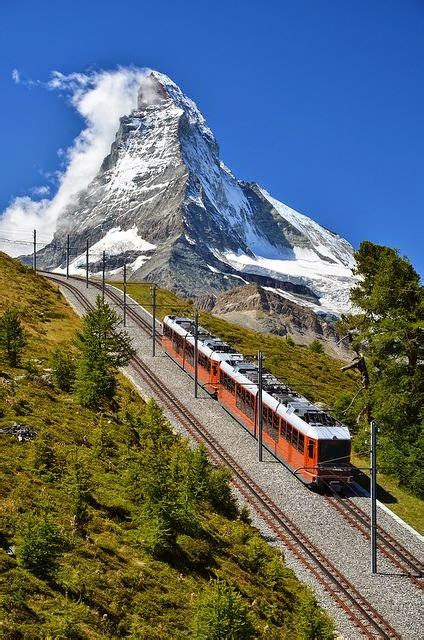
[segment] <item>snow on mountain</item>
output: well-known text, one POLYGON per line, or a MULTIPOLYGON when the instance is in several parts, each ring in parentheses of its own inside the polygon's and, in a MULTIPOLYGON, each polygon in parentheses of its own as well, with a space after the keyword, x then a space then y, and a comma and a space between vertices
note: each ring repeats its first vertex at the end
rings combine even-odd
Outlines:
POLYGON ((197 107, 171 79, 153 70, 141 83, 137 108, 122 119, 110 153, 104 160, 97 176, 60 217, 54 241, 39 252, 39 263, 48 268, 63 270, 67 234, 76 250, 77 258, 73 259, 72 269, 78 271, 85 263, 84 247, 87 239, 90 243, 90 271, 99 272, 99 252, 107 251, 107 270, 111 276, 119 276, 125 258, 132 273, 131 278, 153 281, 186 295, 218 293, 240 285, 244 281, 276 288, 281 296, 286 291, 291 300, 307 306, 312 304, 324 312, 342 312, 349 306, 349 289, 352 284, 353 249, 347 241, 275 199, 258 185, 238 180, 219 158, 218 144, 197 107))

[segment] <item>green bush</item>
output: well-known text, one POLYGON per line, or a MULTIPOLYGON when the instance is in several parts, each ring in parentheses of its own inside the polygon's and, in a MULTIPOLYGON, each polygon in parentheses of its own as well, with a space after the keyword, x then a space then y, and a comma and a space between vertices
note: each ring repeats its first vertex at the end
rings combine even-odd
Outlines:
POLYGON ((74 362, 70 356, 59 349, 56 349, 53 354, 51 360, 52 376, 55 386, 62 391, 69 392, 72 390, 75 380, 76 367, 74 362))
POLYGON ((191 563, 200 566, 205 566, 209 565, 212 559, 212 551, 208 542, 201 539, 197 539, 187 535, 183 534, 177 537, 177 543, 191 563))
POLYGON ((230 586, 220 580, 213 580, 204 590, 197 603, 193 623, 193 631, 192 636, 193 640, 248 640, 255 637, 256 633, 246 606, 243 602, 241 596, 230 586))
POLYGON ((149 554, 158 559, 163 557, 172 550, 174 542, 174 533, 166 519, 159 513, 150 512, 143 515, 140 525, 136 533, 136 540, 149 554))
POLYGON ((232 475, 230 470, 225 467, 212 469, 210 473, 207 491, 207 495, 212 505, 218 512, 230 517, 235 517, 237 514, 237 507, 235 499, 232 493, 230 484, 232 475))
POLYGON ((260 572, 270 557, 270 549, 264 540, 256 535, 249 539, 245 547, 245 562, 247 567, 254 572, 260 572))
POLYGON ((309 346, 310 351, 319 354, 324 352, 324 348, 322 342, 317 339, 314 339, 312 343, 309 346))
POLYGON ((12 308, 7 310, 0 319, 0 346, 4 351, 10 366, 15 367, 19 365, 22 352, 27 342, 26 335, 21 323, 18 312, 15 308, 12 308))
POLYGON ((53 576, 56 572, 58 564, 58 560, 61 555, 64 545, 64 540, 57 526, 46 517, 39 517, 32 514, 25 521, 22 532, 18 539, 16 547, 16 554, 19 564, 30 571, 39 578, 48 578, 53 576))
POLYGON ((32 444, 30 456, 31 466, 37 471, 38 475, 48 481, 53 481, 56 477, 58 473, 58 464, 55 450, 52 444, 53 436, 46 430, 42 428, 32 444))

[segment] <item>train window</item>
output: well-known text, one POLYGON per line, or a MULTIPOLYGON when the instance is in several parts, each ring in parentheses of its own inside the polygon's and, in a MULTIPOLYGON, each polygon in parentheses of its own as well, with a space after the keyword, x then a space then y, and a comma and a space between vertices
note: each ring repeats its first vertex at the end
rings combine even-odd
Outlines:
POLYGON ((298 445, 298 449, 302 454, 304 451, 304 435, 300 433, 299 434, 298 445))
POLYGON ((288 424, 287 425, 287 431, 286 440, 287 438, 288 442, 291 442, 292 438, 292 429, 293 431, 292 425, 288 424))
POLYGON ((350 440, 321 440, 319 443, 319 463, 331 462, 338 464, 348 463, 350 458, 350 440))
POLYGON ((313 458, 314 456, 314 445, 315 445, 314 441, 309 441, 308 446, 308 456, 309 458, 313 458))

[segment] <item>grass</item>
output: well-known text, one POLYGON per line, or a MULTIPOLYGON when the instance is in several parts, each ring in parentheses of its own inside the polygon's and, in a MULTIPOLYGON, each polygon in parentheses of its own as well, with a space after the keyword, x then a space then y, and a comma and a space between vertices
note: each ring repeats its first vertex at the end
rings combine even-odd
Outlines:
MULTIPOLYGON (((402 488, 398 484, 393 478, 385 474, 378 473, 377 477, 378 487, 377 496, 378 500, 384 504, 406 522, 416 529, 422 535, 424 535, 424 501, 417 497, 412 495, 402 488)), ((363 457, 353 452, 352 457, 353 464, 362 469, 364 474, 369 478, 369 473, 367 470, 370 464, 369 459, 363 457)), ((364 481, 360 483, 369 491, 369 482, 364 477, 364 481)))
MULTIPOLYGON (((331 408, 339 395, 354 392, 361 386, 357 374, 351 372, 341 373, 342 363, 324 354, 318 354, 303 346, 290 344, 283 338, 264 335, 213 316, 209 313, 200 313, 200 322, 210 331, 228 342, 243 354, 256 354, 259 349, 265 353, 265 366, 276 375, 287 380, 293 388, 315 402, 321 402, 331 408)), ((384 474, 379 474, 380 493, 379 499, 408 523, 422 533, 424 532, 424 501, 402 489, 394 479, 384 474)), ((190 301, 184 301, 171 291, 157 288, 157 316, 161 319, 168 314, 186 315, 193 318, 195 308, 190 301)), ((128 283, 127 288, 128 294, 149 309, 151 304, 150 284, 128 283)), ((352 461, 358 467, 366 467, 369 462, 353 454, 352 461)), ((122 288, 120 284, 113 283, 117 286, 122 288)))
POLYGON ((332 637, 331 622, 317 606, 312 594, 281 561, 280 554, 265 543, 252 528, 239 517, 227 518, 207 503, 202 506, 200 530, 195 534, 178 536, 174 550, 165 560, 154 559, 136 537, 140 513, 128 490, 126 473, 134 445, 134 433, 125 417, 126 409, 141 415, 145 404, 126 379, 121 379, 116 404, 95 412, 80 407, 72 393, 63 393, 52 386, 49 377, 49 362, 52 351, 57 347, 68 348, 81 322, 52 285, 15 261, 0 253, 0 312, 13 304, 19 308, 30 338, 21 368, 10 369, 0 352, 0 370, 8 375, 0 387, 0 430, 16 422, 30 426, 38 434, 33 442, 22 443, 12 436, 0 434, 0 630, 0 636, 7 639, 71 638, 110 639, 123 637, 150 640, 191 638, 191 623, 198 599, 213 577, 222 578, 237 589, 248 607, 256 628, 258 638, 295 640, 332 637), (65 544, 56 574, 47 579, 38 578, 20 564, 7 550, 17 548, 26 517, 48 517, 60 528, 65 544), (73 471, 78 465, 88 477, 88 520, 83 532, 76 531, 73 521, 74 506, 73 471))

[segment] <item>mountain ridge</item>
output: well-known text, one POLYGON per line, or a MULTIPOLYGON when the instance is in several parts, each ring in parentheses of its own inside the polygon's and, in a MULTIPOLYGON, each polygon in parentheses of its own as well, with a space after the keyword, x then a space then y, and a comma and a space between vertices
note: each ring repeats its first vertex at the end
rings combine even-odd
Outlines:
POLYGON ((90 272, 99 272, 101 252, 106 249, 108 278, 121 277, 123 263, 126 258, 131 279, 152 281, 186 296, 217 294, 251 281, 264 285, 289 285, 299 292, 298 303, 304 305, 303 292, 314 297, 324 313, 341 313, 349 307, 349 289, 354 280, 350 270, 354 264, 352 247, 345 239, 275 199, 256 183, 238 180, 219 157, 219 145, 197 106, 164 74, 152 71, 141 84, 137 107, 131 114, 123 116, 115 139, 95 178, 60 218, 53 241, 39 252, 39 264, 49 269, 65 270, 67 233, 77 254, 71 263, 71 273, 80 273, 85 266, 85 241, 90 241, 90 272))

